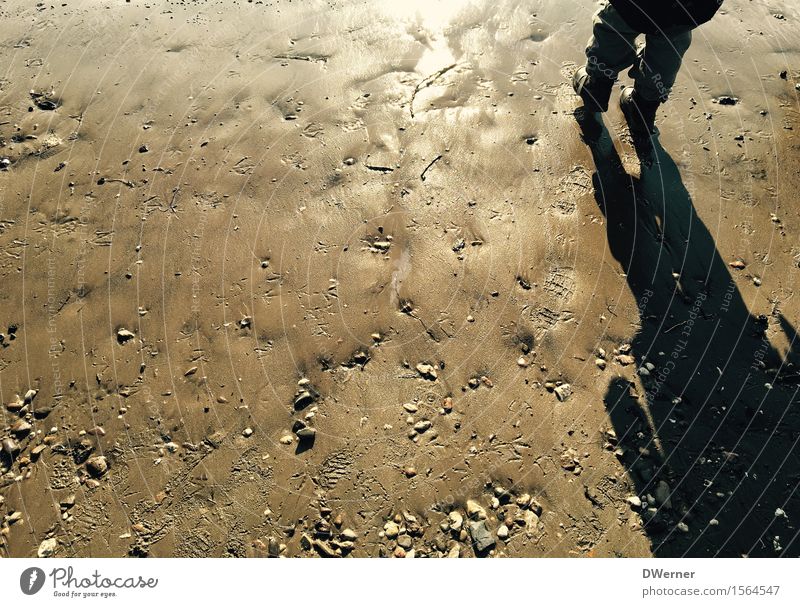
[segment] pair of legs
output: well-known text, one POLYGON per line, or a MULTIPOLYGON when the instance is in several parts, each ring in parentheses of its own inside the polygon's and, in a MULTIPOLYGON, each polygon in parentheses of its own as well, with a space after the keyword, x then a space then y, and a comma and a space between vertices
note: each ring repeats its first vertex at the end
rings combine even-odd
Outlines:
POLYGON ((615 81, 620 72, 630 67, 629 75, 633 78, 635 95, 645 101, 657 104, 666 101, 681 65, 683 56, 691 44, 692 36, 691 28, 675 28, 645 35, 645 45, 637 50, 636 39, 642 33, 630 27, 611 4, 606 4, 593 17, 593 35, 586 50, 587 61, 586 70, 590 81, 615 81))

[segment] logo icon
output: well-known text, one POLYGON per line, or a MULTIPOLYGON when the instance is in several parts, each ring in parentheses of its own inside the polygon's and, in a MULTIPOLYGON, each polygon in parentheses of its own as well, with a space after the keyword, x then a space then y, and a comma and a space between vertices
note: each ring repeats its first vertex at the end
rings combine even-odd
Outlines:
POLYGON ((33 595, 40 591, 44 584, 45 580, 45 573, 41 568, 35 567, 30 567, 23 571, 20 577, 20 587, 23 593, 27 595, 33 595))

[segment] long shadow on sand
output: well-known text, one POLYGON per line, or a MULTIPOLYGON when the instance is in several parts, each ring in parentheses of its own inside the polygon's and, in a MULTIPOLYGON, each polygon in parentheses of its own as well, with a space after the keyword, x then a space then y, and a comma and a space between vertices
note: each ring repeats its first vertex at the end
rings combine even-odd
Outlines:
POLYGON ((628 351, 642 378, 644 393, 633 383, 618 377, 609 384, 605 402, 616 437, 609 433, 609 442, 630 474, 643 505, 638 507, 655 556, 800 556, 800 415, 797 408, 798 376, 794 353, 782 354, 769 342, 773 329, 784 332, 793 348, 798 345, 794 328, 776 309, 770 317, 751 316, 725 261, 719 256, 713 237, 698 215, 676 165, 657 141, 651 166, 643 167, 639 179, 627 174, 605 126, 598 118, 578 118, 584 139, 591 151, 596 168, 593 178, 596 200, 606 219, 609 248, 623 269, 638 306, 640 328, 628 351))

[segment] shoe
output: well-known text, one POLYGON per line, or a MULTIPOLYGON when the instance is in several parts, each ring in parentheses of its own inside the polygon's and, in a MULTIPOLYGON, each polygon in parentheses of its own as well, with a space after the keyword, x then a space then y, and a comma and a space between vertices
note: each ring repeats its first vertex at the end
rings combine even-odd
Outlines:
POLYGON ((638 137, 648 139, 652 136, 657 134, 655 123, 656 112, 661 102, 644 100, 636 91, 633 87, 625 87, 621 94, 619 104, 627 123, 631 134, 634 138, 638 137))
POLYGON ((573 76, 573 87, 575 91, 581 98, 584 104, 584 108, 587 112, 596 113, 606 112, 608 109, 608 105, 613 85, 615 81, 604 77, 590 77, 585 67, 580 67, 573 76))
POLYGON ((628 125, 629 130, 636 153, 643 168, 650 168, 655 161, 654 141, 658 134, 658 130, 655 126, 655 116, 661 101, 647 101, 638 96, 633 87, 626 87, 621 94, 619 104, 628 125))

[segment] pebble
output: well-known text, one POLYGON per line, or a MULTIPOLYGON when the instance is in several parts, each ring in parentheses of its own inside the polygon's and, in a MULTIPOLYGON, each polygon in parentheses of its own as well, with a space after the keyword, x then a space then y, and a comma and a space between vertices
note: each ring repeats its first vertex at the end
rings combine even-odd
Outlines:
POLYGON ((470 519, 477 520, 483 520, 487 517, 485 509, 477 502, 473 500, 467 500, 466 507, 467 515, 470 519))
POLYGON ((127 329, 121 328, 116 333, 117 340, 120 344, 124 344, 135 337, 135 334, 127 329))
POLYGON ((38 558, 48 558, 53 556, 57 548, 57 542, 55 538, 49 538, 42 541, 38 548, 37 553, 38 558))
POLYGON ((252 428, 248 427, 244 429, 242 433, 244 437, 248 437, 252 436, 253 432, 252 428))
POLYGON ((410 413, 414 413, 418 411, 418 406, 412 403, 405 403, 404 402, 403 407, 406 411, 410 413))
POLYGON ((87 470, 95 477, 99 477, 103 475, 107 472, 108 468, 107 458, 104 456, 96 456, 88 459, 86 463, 87 470))
POLYGON ((431 428, 432 424, 429 420, 423 420, 416 423, 413 428, 416 432, 420 434, 424 433, 431 428))
POLYGON ((595 358, 595 363, 598 368, 602 370, 606 368, 606 362, 605 360, 601 358, 597 358, 596 360, 595 358))
POLYGON ((310 439, 315 437, 316 433, 316 429, 309 426, 304 427, 300 428, 296 431, 296 434, 299 439, 310 439))
POLYGON ((524 356, 520 356, 517 360, 517 363, 520 367, 525 368, 529 366, 529 362, 528 361, 524 356))
POLYGON ((392 539, 396 538, 399 534, 399 528, 397 524, 392 521, 388 521, 384 526, 385 535, 388 539, 392 539))
POLYGON ((521 508, 527 508, 531 503, 532 499, 529 493, 525 493, 515 498, 515 503, 521 508))
POLYGON ((635 509, 637 509, 641 508, 642 504, 641 500, 638 496, 634 495, 635 496, 629 496, 626 500, 631 507, 635 509))
POLYGON ((20 449, 18 443, 14 439, 10 438, 5 438, 0 442, 0 446, 5 453, 12 457, 16 456, 20 449))
POLYGON ((622 366, 627 366, 631 364, 635 363, 635 358, 628 354, 620 354, 615 357, 615 361, 622 366))
POLYGON ((293 442, 294 438, 290 435, 283 435, 279 440, 280 443, 284 445, 289 445, 293 442))
POLYGON ((28 434, 32 429, 32 425, 23 419, 18 419, 11 427, 11 432, 18 436, 23 436, 28 434))
POLYGON ((499 539, 504 540, 508 538, 509 534, 509 528, 504 524, 498 528, 497 532, 497 536, 499 539))
POLYGON ((435 367, 429 364, 425 363, 420 363, 416 365, 417 372, 424 378, 432 381, 437 379, 438 376, 435 367))
POLYGON ((569 383, 564 383, 554 388, 554 392, 559 401, 564 402, 572 395, 572 389, 569 383))
POLYGON ((463 523, 463 517, 460 512, 454 510, 450 512, 448 516, 449 522, 449 528, 454 531, 458 531, 461 530, 463 523))
POLYGON ((485 552, 496 545, 496 541, 487 527, 485 520, 480 520, 478 521, 470 521, 468 524, 469 533, 475 548, 477 552, 485 552))
POLYGON ((718 97, 716 102, 720 105, 735 105, 739 102, 738 98, 726 95, 718 97))

